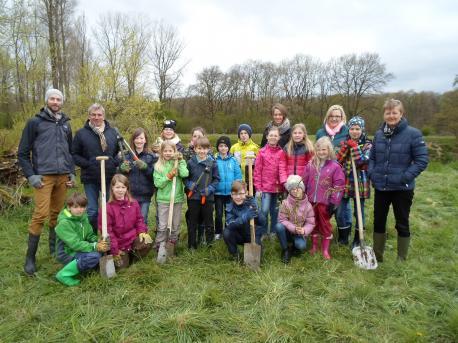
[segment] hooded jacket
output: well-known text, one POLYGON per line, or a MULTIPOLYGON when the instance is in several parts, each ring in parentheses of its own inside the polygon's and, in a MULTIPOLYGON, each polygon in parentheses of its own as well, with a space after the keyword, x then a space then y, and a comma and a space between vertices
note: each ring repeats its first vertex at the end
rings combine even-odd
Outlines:
POLYGON ((188 161, 187 166, 189 173, 189 175, 185 182, 186 189, 192 191, 192 197, 189 199, 201 201, 202 196, 206 195, 206 201, 210 202, 214 202, 214 195, 216 187, 220 180, 216 161, 207 156, 207 159, 199 162, 196 155, 188 161))
POLYGON ((312 206, 308 199, 306 194, 304 194, 304 198, 300 200, 295 199, 292 195, 288 195, 288 197, 284 200, 282 202, 280 206, 278 219, 281 224, 285 226, 287 230, 293 234, 297 234, 295 228, 298 227, 304 228, 305 232, 304 236, 308 236, 312 231, 315 226, 315 220, 314 211, 312 206))
MULTIPOLYGON (((154 170, 154 183, 157 188, 157 203, 170 203, 170 199, 172 190, 172 181, 166 175, 173 169, 175 161, 174 160, 170 160, 165 163, 162 171, 154 170)), ((189 171, 188 171, 186 163, 184 159, 181 159, 178 164, 178 172, 176 180, 176 184, 175 193, 174 203, 180 203, 184 202, 185 198, 184 190, 183 179, 189 176, 189 171)))
POLYGON ((250 152, 254 153, 254 156, 257 156, 258 153, 260 148, 256 143, 255 144, 251 138, 245 143, 243 142, 239 139, 238 142, 231 147, 230 152, 235 158, 241 167, 241 168, 243 179, 245 179, 245 175, 246 157, 247 153, 250 152))
POLYGON ((302 143, 298 144, 293 143, 293 150, 291 155, 289 155, 287 150, 288 144, 283 149, 284 152, 282 160, 280 162, 280 181, 283 185, 285 183, 289 175, 302 175, 305 167, 311 159, 313 155, 311 152, 307 151, 306 145, 302 143))
POLYGON ((240 166, 236 159, 230 154, 229 154, 223 159, 219 153, 217 154, 216 160, 218 168, 218 172, 220 177, 220 180, 216 187, 215 195, 230 195, 232 186, 232 182, 236 180, 242 180, 242 175, 240 166))
POLYGON ((268 144, 260 150, 256 160, 256 163, 254 171, 254 185, 257 191, 272 193, 279 193, 283 191, 283 187, 280 181, 280 162, 284 157, 284 152, 280 146, 273 147, 268 144))

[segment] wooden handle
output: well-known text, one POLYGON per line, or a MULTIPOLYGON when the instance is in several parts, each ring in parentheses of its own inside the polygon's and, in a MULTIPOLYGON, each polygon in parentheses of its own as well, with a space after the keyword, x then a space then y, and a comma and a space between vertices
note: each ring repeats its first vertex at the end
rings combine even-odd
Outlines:
POLYGON ((136 154, 125 139, 123 137, 123 141, 126 146, 133 156, 134 161, 139 160, 138 156, 136 154))
POLYGON ((105 173, 105 161, 109 159, 108 158, 107 156, 100 156, 95 158, 100 161, 101 171, 101 198, 102 220, 102 236, 103 240, 107 240, 108 236, 107 229, 107 220, 106 199, 106 185, 105 178, 106 180, 105 173))
POLYGON ((107 156, 99 156, 95 158, 97 159, 95 160, 104 161, 109 159, 109 157, 107 156))
POLYGON ((361 206, 360 197, 359 192, 358 177, 356 168, 353 156, 351 156, 352 169, 353 173, 354 180, 355 194, 357 213, 358 226, 359 234, 360 241, 364 242, 363 225, 361 206))
MULTIPOLYGON (((176 180, 177 176, 175 175, 172 180, 172 186, 170 199, 169 208, 168 218, 167 227, 168 231, 169 229, 169 235, 171 232, 173 217, 173 213, 175 196, 176 186, 176 180)), ((178 159, 176 159, 174 164, 174 168, 177 169, 178 167, 178 159)))
MULTIPOLYGON (((249 157, 248 162, 249 183, 249 196, 253 196, 253 159, 249 157)), ((254 244, 255 244, 255 226, 254 219, 250 219, 250 229, 251 243, 254 244)))

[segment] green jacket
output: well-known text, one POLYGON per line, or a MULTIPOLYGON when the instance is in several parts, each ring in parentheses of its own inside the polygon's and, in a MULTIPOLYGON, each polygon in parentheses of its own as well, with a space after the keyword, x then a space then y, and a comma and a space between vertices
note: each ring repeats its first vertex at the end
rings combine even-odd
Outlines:
MULTIPOLYGON (((154 175, 154 183, 157 188, 157 203, 169 203, 171 194, 172 186, 172 180, 168 179, 167 174, 173 169, 174 163, 173 159, 166 162, 162 171, 158 171, 155 166, 154 175)), ((184 159, 179 161, 178 168, 178 172, 176 182, 175 196, 174 203, 181 203, 185 201, 184 187, 182 179, 188 177, 189 173, 186 163, 184 159)))
POLYGON ((72 215, 69 210, 65 208, 59 213, 57 225, 55 229, 58 240, 64 241, 64 249, 66 254, 73 256, 78 252, 92 252, 96 251, 96 244, 98 240, 97 236, 93 231, 92 227, 89 222, 88 217, 86 213, 79 217, 72 215))

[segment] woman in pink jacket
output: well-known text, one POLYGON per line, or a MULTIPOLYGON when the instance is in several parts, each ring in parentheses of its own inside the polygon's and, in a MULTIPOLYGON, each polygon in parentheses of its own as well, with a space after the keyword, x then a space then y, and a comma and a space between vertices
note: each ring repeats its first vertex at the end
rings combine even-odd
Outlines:
POLYGON ((312 239, 312 248, 310 252, 313 255, 318 249, 319 235, 322 238, 321 245, 323 256, 327 259, 331 259, 329 248, 332 237, 333 237, 330 219, 341 201, 345 184, 345 176, 341 167, 335 160, 335 156, 334 149, 330 140, 328 137, 321 137, 315 144, 315 155, 304 171, 303 179, 307 189, 307 195, 314 207, 316 226, 311 235, 312 239))
POLYGON ((281 203, 279 213, 279 222, 276 226, 276 230, 282 250, 281 260, 285 263, 289 263, 291 257, 297 252, 306 250, 306 241, 307 237, 312 231, 315 226, 315 221, 314 210, 305 193, 305 186, 301 177, 297 175, 290 175, 287 180, 285 186, 290 195, 281 203))
POLYGON ((261 214, 266 217, 265 226, 262 231, 263 234, 268 234, 267 216, 270 212, 270 233, 273 237, 275 234, 275 227, 277 223, 278 211, 277 201, 278 197, 283 191, 283 187, 280 181, 279 165, 284 153, 282 149, 278 144, 280 137, 280 132, 278 128, 274 126, 268 131, 267 138, 267 143, 259 152, 256 158, 256 162, 254 172, 254 185, 256 189, 256 196, 261 198, 261 214))

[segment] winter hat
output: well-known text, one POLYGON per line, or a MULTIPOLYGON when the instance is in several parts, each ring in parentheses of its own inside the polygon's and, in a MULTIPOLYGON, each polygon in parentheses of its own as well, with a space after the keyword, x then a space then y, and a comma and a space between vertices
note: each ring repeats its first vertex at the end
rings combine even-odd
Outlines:
POLYGON ((55 95, 59 96, 62 100, 62 104, 64 102, 64 98, 62 93, 61 91, 57 89, 51 88, 52 89, 48 89, 45 94, 45 102, 47 103, 50 96, 55 95))
POLYGON ((252 133, 252 128, 247 124, 241 124, 238 128, 238 132, 237 132, 239 139, 240 137, 240 132, 243 130, 245 130, 248 134, 251 139, 252 133))
POLYGON ((287 179, 287 181, 285 185, 286 190, 289 192, 293 189, 296 188, 300 188, 304 191, 305 191, 305 187, 304 183, 302 179, 299 175, 290 175, 287 179))
POLYGON ((168 128, 169 128, 175 131, 175 130, 177 123, 176 121, 171 119, 168 119, 164 121, 163 125, 163 129, 168 128))
POLYGON ((221 144, 225 144, 230 150, 231 146, 231 142, 229 137, 225 136, 220 136, 222 137, 219 137, 216 143, 216 149, 218 149, 218 146, 221 144))
POLYGON ((357 115, 357 116, 352 117, 348 122, 348 128, 350 128, 355 125, 359 126, 362 130, 363 132, 365 129, 365 122, 363 118, 357 115))

